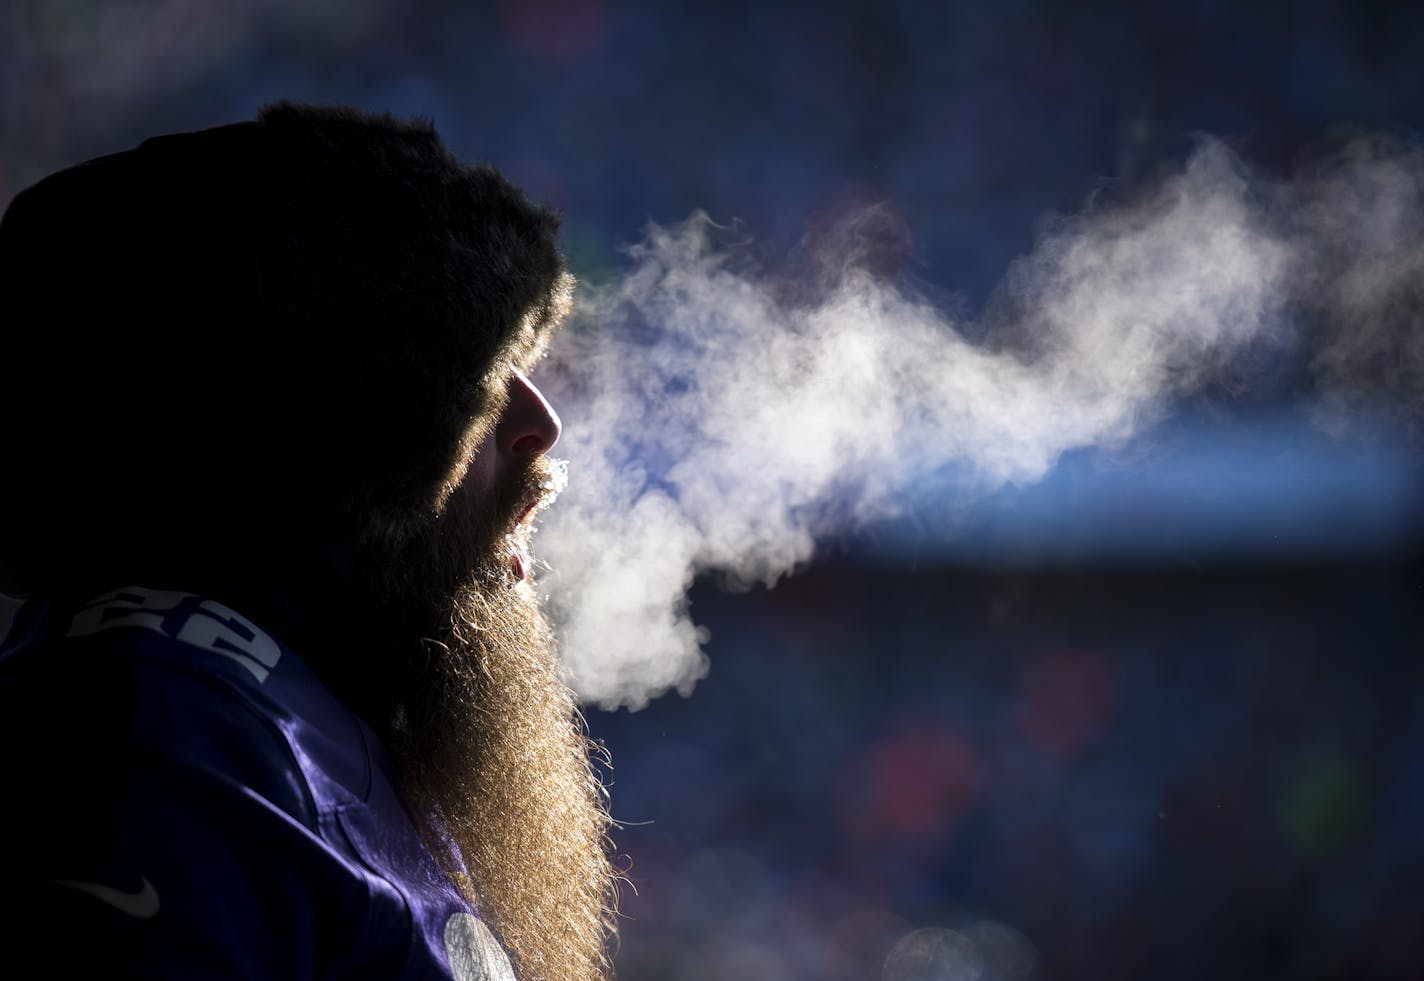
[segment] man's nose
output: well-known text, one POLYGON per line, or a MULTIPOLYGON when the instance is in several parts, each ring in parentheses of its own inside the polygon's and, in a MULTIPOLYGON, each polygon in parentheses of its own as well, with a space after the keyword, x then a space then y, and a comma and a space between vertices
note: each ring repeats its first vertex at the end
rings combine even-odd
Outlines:
POLYGON ((509 383, 508 402, 496 429, 496 444, 501 451, 513 455, 538 455, 546 452, 554 446, 561 434, 561 423, 557 414, 539 390, 522 372, 515 370, 509 383))

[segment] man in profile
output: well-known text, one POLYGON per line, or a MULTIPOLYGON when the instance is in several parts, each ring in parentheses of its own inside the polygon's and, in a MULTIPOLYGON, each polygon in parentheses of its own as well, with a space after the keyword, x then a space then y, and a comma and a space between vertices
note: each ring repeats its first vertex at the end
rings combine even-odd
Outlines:
POLYGON ((0 227, 0 415, 6 422, 0 469, 0 591, 28 597, 0 654, 0 715, 8 974, 31 954, 66 974, 156 978, 596 978, 606 974, 613 890, 602 787, 531 583, 530 524, 561 483, 548 457, 560 424, 528 374, 569 305, 572 283, 556 248, 556 220, 487 167, 457 164, 428 124, 280 103, 250 122, 164 138, 51 175, 13 200, 0 227))

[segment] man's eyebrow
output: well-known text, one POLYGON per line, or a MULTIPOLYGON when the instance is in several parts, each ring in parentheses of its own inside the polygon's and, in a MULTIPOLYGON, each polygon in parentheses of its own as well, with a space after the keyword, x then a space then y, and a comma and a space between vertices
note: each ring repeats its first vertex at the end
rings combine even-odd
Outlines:
POLYGON ((567 308, 555 308, 541 304, 530 308, 516 333, 514 342, 509 353, 510 362, 525 373, 531 372, 546 355, 553 338, 568 318, 567 308))
POLYGON ((510 353, 509 362, 512 367, 524 374, 530 374, 547 355, 550 342, 558 324, 552 324, 541 328, 524 344, 518 346, 510 353))
POLYGON ((572 315, 577 280, 568 270, 564 269, 553 278, 546 293, 538 302, 532 304, 525 316, 529 339, 527 350, 522 352, 521 363, 531 368, 544 356, 554 335, 572 315))

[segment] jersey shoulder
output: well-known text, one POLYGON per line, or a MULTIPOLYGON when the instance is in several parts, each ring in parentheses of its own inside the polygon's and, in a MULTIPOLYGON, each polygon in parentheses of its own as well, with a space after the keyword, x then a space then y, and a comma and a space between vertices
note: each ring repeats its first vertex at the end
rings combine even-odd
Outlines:
POLYGON ((190 595, 133 589, 111 593, 78 609, 49 609, 43 622, 23 624, 29 635, 14 639, 0 665, 0 768, 10 785, 51 803, 42 809, 53 819, 57 812, 84 813, 90 823, 109 802, 122 805, 122 790, 142 768, 179 767, 225 779, 259 796, 310 828, 316 820, 312 797, 290 743, 279 704, 261 696, 261 687, 282 660, 281 647, 254 625, 219 604, 190 595))

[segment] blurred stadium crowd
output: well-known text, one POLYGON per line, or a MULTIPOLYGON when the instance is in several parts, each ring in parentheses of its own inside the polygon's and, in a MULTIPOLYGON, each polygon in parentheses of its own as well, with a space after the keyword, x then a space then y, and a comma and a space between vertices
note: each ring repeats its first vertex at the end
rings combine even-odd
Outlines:
POLYGON ((1413 978, 1424 961, 1424 754, 1424 666, 1419 657, 1424 628, 1417 573, 1389 567, 1013 571, 887 570, 836 560, 763 594, 699 593, 696 611, 712 627, 713 672, 689 700, 666 698, 637 715, 594 715, 591 726, 612 748, 615 815, 629 824, 617 839, 631 856, 623 976, 688 979, 1107 979, 1413 978))

